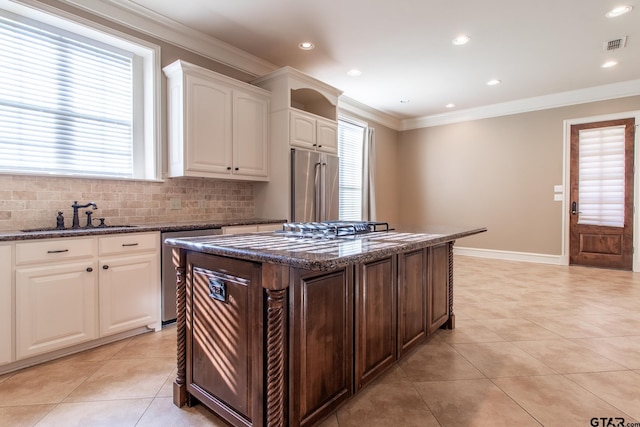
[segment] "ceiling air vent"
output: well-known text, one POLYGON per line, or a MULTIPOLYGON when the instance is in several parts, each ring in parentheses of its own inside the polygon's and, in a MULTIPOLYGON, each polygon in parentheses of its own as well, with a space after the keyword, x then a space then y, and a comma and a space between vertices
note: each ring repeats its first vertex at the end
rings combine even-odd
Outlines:
POLYGON ((603 45, 603 51, 607 52, 608 51, 612 51, 617 49, 624 48, 626 45, 627 40, 627 36, 624 37, 604 42, 603 45))

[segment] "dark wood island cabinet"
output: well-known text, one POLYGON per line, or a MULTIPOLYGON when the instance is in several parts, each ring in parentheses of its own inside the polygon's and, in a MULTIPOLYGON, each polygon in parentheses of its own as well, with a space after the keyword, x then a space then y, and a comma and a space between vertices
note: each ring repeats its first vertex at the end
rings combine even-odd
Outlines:
POLYGON ((379 375, 417 344, 442 326, 454 328, 452 243, 459 238, 487 231, 483 228, 446 228, 408 232, 392 231, 347 238, 325 239, 293 237, 269 233, 175 239, 166 240, 173 246, 178 281, 177 304, 178 373, 174 384, 174 403, 179 406, 200 402, 234 426, 307 426, 317 424, 379 375))

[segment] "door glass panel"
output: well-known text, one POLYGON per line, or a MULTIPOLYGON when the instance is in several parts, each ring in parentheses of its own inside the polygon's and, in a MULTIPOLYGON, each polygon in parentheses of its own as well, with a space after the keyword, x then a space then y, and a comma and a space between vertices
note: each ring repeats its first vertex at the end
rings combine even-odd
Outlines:
POLYGON ((624 227, 625 166, 625 125, 590 129, 579 130, 579 145, 578 224, 618 227, 624 227))

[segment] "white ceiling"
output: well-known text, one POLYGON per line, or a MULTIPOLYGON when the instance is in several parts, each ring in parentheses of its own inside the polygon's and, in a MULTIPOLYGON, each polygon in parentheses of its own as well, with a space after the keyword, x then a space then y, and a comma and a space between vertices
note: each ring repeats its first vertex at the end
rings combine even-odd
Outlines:
POLYGON ((453 102, 458 110, 640 79, 640 0, 285 0, 114 0, 119 4, 133 3, 137 10, 144 8, 241 49, 278 66, 291 66, 342 90, 346 96, 400 119, 431 116, 449 112, 444 106, 453 102), (603 51, 603 42, 628 36, 627 47, 608 53, 603 51), (605 18, 606 11, 622 4, 634 6, 632 12, 617 18, 605 18), (462 34, 468 34, 472 39, 466 46, 454 46, 451 39, 462 34), (297 48, 300 41, 312 41, 316 47, 308 52, 297 48), (599 67, 607 59, 616 59, 620 64, 608 69, 599 67), (346 72, 353 68, 361 70, 361 77, 349 77, 346 72), (499 86, 487 86, 486 82, 494 77, 503 81, 499 86))

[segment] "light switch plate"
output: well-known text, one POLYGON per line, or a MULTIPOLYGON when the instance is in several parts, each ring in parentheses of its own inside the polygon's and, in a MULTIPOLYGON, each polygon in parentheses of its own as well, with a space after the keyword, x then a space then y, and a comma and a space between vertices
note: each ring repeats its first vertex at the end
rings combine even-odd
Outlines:
POLYGON ((554 191, 555 193, 559 193, 563 192, 563 185, 554 185, 554 191))
POLYGON ((563 195, 561 194, 554 194, 554 201, 562 201, 563 199, 563 195))

